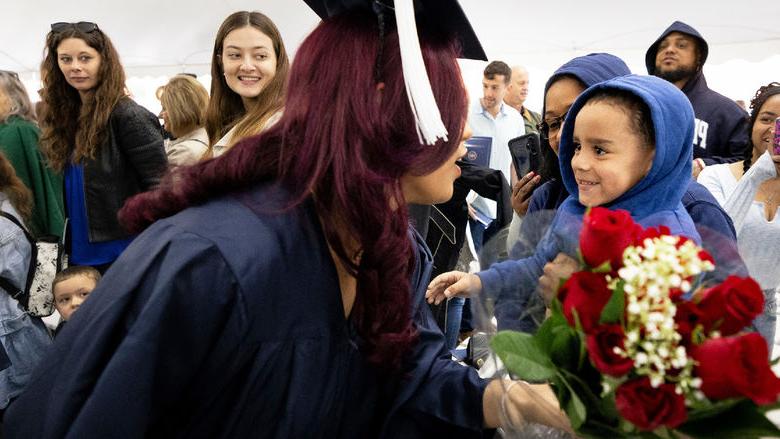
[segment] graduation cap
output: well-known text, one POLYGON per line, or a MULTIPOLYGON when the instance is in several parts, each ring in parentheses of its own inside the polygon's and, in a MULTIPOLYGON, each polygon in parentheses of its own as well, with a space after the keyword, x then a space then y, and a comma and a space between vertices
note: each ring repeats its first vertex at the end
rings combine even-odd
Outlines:
POLYGON ((417 29, 417 21, 428 30, 451 34, 459 40, 463 57, 478 60, 487 60, 485 53, 475 33, 457 0, 303 0, 319 16, 324 19, 349 11, 359 9, 372 11, 379 15, 391 10, 394 14, 398 33, 404 79, 411 108, 415 118, 418 133, 421 143, 433 144, 439 139, 447 140, 447 131, 441 119, 440 112, 436 104, 422 57, 417 29))

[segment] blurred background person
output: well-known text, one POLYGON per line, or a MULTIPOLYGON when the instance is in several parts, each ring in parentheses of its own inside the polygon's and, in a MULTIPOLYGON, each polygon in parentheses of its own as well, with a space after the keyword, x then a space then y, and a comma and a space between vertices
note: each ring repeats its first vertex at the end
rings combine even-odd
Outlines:
POLYGON ((531 133, 538 133, 537 125, 543 120, 540 114, 527 108, 525 105, 528 95, 529 89, 529 73, 525 67, 518 65, 511 66, 511 78, 504 100, 505 103, 518 111, 523 118, 526 134, 531 133))
POLYGON ((289 67, 289 61, 279 30, 270 18, 259 12, 239 11, 227 17, 217 32, 212 59, 212 80, 210 98, 206 119, 206 128, 212 144, 205 158, 219 156, 241 139, 257 134, 278 120, 284 105, 284 95, 289 67))
POLYGON ((24 86, 16 73, 0 70, 0 149, 14 168, 16 175, 32 193, 32 212, 28 224, 32 236, 51 235, 61 237, 64 227, 63 184, 61 175, 54 172, 46 165, 39 147, 39 132, 33 107, 24 86))
POLYGON ((41 66, 43 85, 42 98, 48 109, 41 121, 41 146, 52 168, 64 173, 65 197, 69 221, 68 232, 70 239, 70 263, 77 265, 91 265, 104 272, 133 239, 119 224, 116 214, 128 197, 150 189, 157 184, 167 165, 161 127, 156 116, 129 98, 125 88, 125 75, 119 56, 110 40, 95 23, 80 22, 76 23, 54 23, 46 38, 45 57, 41 66))
POLYGON ((51 342, 48 331, 40 318, 30 316, 11 295, 9 290, 24 289, 27 282, 32 248, 21 226, 28 222, 33 212, 31 193, 16 175, 9 161, 0 152, 0 419, 9 405, 23 390, 31 376, 33 370, 43 356, 51 342), (12 285, 5 286, 6 281, 12 285))
POLYGON ((176 75, 163 87, 159 97, 162 105, 161 116, 164 122, 164 129, 172 135, 173 139, 166 140, 165 149, 169 164, 176 166, 192 165, 201 159, 208 149, 209 139, 205 128, 206 110, 208 106, 209 98, 206 89, 194 78, 188 75, 176 75))
POLYGON ((747 130, 749 137, 749 152, 741 162, 708 166, 699 174, 698 181, 708 189, 732 218, 737 235, 738 248, 750 274, 759 284, 764 291, 765 299, 765 312, 755 320, 755 326, 769 344, 771 357, 775 358, 779 353, 775 334, 777 289, 780 285, 780 272, 777 268, 780 257, 780 223, 777 219, 777 212, 780 205, 780 155, 772 155, 773 129, 776 117, 780 117, 780 83, 773 82, 758 89, 750 104, 751 112, 747 130))

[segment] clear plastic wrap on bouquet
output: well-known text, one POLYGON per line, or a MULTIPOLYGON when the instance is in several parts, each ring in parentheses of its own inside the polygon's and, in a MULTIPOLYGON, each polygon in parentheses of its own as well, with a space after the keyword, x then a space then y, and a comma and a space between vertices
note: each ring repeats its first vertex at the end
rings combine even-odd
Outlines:
MULTIPOLYGON (((560 410, 565 410, 578 437, 630 437, 636 434, 652 437, 683 433, 693 437, 705 437, 714 431, 706 423, 696 422, 698 415, 712 423, 710 410, 728 411, 742 409, 759 413, 746 394, 736 395, 726 400, 704 398, 698 387, 685 390, 687 385, 699 386, 701 381, 694 374, 695 361, 678 360, 682 384, 670 380, 671 395, 686 390, 686 402, 664 422, 640 429, 641 422, 630 423, 616 408, 615 387, 627 382, 625 372, 623 379, 614 379, 604 374, 605 364, 594 364, 588 343, 579 316, 568 322, 557 297, 538 289, 539 278, 545 274, 545 266, 561 253, 585 267, 580 243, 583 218, 573 215, 569 218, 559 212, 553 225, 553 212, 539 212, 525 216, 519 240, 507 246, 507 233, 501 233, 484 244, 480 257, 482 292, 471 300, 474 332, 484 333, 491 347, 490 354, 479 371, 483 378, 503 379, 504 401, 512 401, 516 392, 539 402, 537 411, 525 417, 502 410, 505 437, 540 438, 576 437, 570 428, 548 426, 560 410), (704 402, 690 406, 693 394, 704 402), (539 340, 547 340, 549 345, 539 346, 539 340), (524 355, 506 354, 514 350, 524 355), (502 351, 501 358, 493 352, 502 351)), ((731 276, 747 276, 747 271, 738 253, 734 239, 698 225, 699 236, 690 237, 692 251, 705 250, 697 256, 714 261, 714 267, 692 269, 696 274, 681 278, 681 289, 671 288, 677 304, 695 298, 697 305, 702 294, 720 287, 731 276)), ((611 283, 609 303, 599 303, 593 326, 606 324, 605 316, 611 313, 613 322, 625 313, 629 301, 614 304, 613 290, 620 280, 616 270, 601 276, 611 283)), ((720 337, 717 325, 705 328, 708 332, 695 335, 701 342, 720 337)), ((627 351, 620 354, 628 361, 622 367, 631 368, 633 380, 637 379, 635 360, 627 351)), ((774 426, 754 417, 751 425, 770 433, 774 426)), ((648 236, 669 235, 668 230, 637 228, 644 232, 651 230, 648 236)), ((645 377, 654 389, 661 377, 649 375, 645 377)), ((596 247, 608 247, 613 244, 608 237, 596 243, 596 247)), ((677 326, 686 322, 677 321, 672 332, 680 333, 688 330, 677 326)), ((689 329, 694 332, 702 330, 694 321, 689 329)), ((767 297, 766 307, 774 309, 773 299, 767 297)), ((762 309, 759 313, 774 320, 775 316, 762 309)), ((744 331, 733 331, 733 338, 739 338, 744 331)), ((607 273, 608 266, 600 271, 591 267, 592 272, 607 273)), ((680 247, 687 240, 679 239, 680 247)))

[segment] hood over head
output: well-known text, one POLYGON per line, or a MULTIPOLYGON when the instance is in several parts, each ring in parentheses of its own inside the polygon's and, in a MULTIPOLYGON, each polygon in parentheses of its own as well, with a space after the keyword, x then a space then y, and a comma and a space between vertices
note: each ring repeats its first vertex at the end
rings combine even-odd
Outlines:
POLYGON ((652 166, 648 174, 632 188, 605 207, 628 210, 637 219, 665 210, 674 210, 681 206, 681 200, 690 182, 693 153, 692 141, 694 133, 694 113, 688 98, 672 84, 660 78, 649 76, 628 75, 612 79, 592 86, 580 95, 570 109, 562 132, 559 150, 560 168, 564 185, 580 211, 584 211, 585 207, 579 204, 578 189, 571 164, 574 153, 573 134, 577 115, 590 98, 599 90, 612 89, 624 90, 639 97, 650 109, 655 137, 655 153, 652 166))
POLYGON ((672 32, 679 32, 691 36, 697 41, 698 49, 700 56, 700 64, 697 69, 701 70, 708 56, 708 44, 698 31, 689 25, 680 21, 675 21, 662 33, 648 49, 645 55, 645 61, 648 74, 655 75, 655 62, 658 48, 662 40, 672 32))

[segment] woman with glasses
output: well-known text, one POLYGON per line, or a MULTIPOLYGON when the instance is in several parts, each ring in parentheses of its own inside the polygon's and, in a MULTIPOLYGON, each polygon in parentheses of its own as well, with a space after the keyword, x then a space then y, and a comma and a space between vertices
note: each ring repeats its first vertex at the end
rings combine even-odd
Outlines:
POLYGON ((239 11, 228 16, 221 25, 216 36, 212 58, 212 75, 211 94, 206 119, 206 128, 212 144, 205 158, 219 156, 240 140, 258 133, 274 124, 279 119, 284 103, 284 93, 289 67, 289 62, 280 32, 270 18, 259 12, 239 11))
MULTIPOLYGON (((545 232, 554 213, 569 195, 561 182, 558 148, 560 132, 570 106, 587 87, 614 77, 630 74, 630 70, 620 58, 606 53, 597 53, 575 58, 561 66, 550 78, 545 87, 543 114, 543 122, 539 124, 543 158, 542 177, 548 181, 534 191, 529 204, 528 213, 520 229, 520 237, 510 252, 513 258, 525 257, 533 251, 545 232)), ((729 273, 748 274, 736 249, 736 237, 731 220, 708 191, 701 185, 691 180, 681 202, 694 222, 702 240, 702 245, 714 255, 718 266, 717 276, 729 273)), ((556 293, 561 280, 566 278, 579 267, 576 261, 563 254, 559 254, 554 261, 545 266, 543 275, 539 281, 539 291, 547 303, 556 293)))
POLYGON ((17 176, 33 194, 33 209, 28 225, 31 233, 35 236, 49 235, 62 236, 64 223, 63 190, 62 177, 54 172, 46 165, 39 148, 39 132, 33 108, 25 88, 15 72, 0 71, 0 152, 4 153, 16 172, 17 176))
POLYGON ((72 264, 95 266, 103 272, 133 239, 117 221, 117 213, 128 197, 150 189, 157 184, 167 165, 161 128, 157 117, 128 97, 125 87, 125 75, 117 53, 108 36, 93 23, 54 23, 46 39, 45 56, 41 66, 43 84, 42 99, 47 109, 41 120, 41 144, 51 167, 64 174, 65 196, 71 241, 70 260, 72 264))

